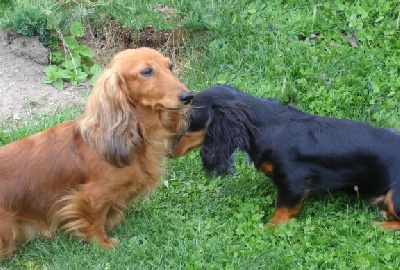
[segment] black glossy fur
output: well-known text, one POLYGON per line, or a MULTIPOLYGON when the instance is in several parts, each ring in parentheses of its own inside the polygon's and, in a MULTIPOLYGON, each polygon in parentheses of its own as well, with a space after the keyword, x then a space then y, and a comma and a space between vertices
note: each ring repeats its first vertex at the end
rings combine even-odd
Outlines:
POLYGON ((237 150, 246 152, 257 169, 266 173, 273 181, 277 189, 276 211, 272 223, 279 224, 297 215, 302 201, 305 197, 330 190, 353 190, 357 186, 360 197, 374 199, 379 197, 387 206, 386 216, 397 220, 383 227, 389 229, 400 229, 400 150, 400 137, 398 131, 374 127, 367 123, 312 115, 282 104, 277 100, 254 97, 230 86, 216 85, 195 94, 192 104, 193 108, 190 117, 189 132, 205 129, 204 141, 201 150, 201 156, 205 170, 220 175, 229 173, 232 163, 232 156, 237 150), (283 213, 284 217, 280 217, 279 209, 293 209, 292 213, 283 213))

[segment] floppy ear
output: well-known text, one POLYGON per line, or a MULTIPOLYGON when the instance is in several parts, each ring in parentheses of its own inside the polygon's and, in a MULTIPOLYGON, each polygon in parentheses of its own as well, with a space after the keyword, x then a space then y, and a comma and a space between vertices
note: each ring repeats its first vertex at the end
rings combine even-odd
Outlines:
POLYGON ((222 176, 230 172, 231 172, 233 164, 233 154, 238 150, 249 152, 251 145, 251 140, 257 131, 257 120, 252 114, 250 110, 245 104, 238 102, 230 102, 223 105, 213 105, 209 111, 209 120, 206 126, 206 133, 205 133, 203 146, 200 153, 203 163, 204 169, 209 173, 215 173, 222 176))
POLYGON ((118 73, 110 69, 106 69, 100 75, 88 99, 85 112, 83 117, 79 123, 79 127, 82 137, 104 157, 110 163, 118 167, 126 166, 131 164, 131 154, 136 144, 142 141, 143 135, 136 120, 134 105, 130 99, 125 81, 118 73))

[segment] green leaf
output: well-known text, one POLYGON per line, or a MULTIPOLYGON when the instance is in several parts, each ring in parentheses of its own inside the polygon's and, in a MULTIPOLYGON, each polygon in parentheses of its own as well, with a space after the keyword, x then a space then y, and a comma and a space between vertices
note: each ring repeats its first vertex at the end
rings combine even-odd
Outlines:
POLYGON ((44 78, 43 82, 46 83, 53 83, 61 78, 62 72, 62 71, 58 66, 52 65, 45 68, 44 72, 45 72, 47 76, 44 78))
POLYGON ((58 79, 53 82, 53 86, 59 89, 63 88, 64 84, 63 80, 60 78, 58 79))
POLYGON ((82 23, 80 23, 76 21, 75 22, 71 24, 70 28, 70 32, 73 36, 82 37, 84 34, 84 29, 81 24, 82 23))
POLYGON ((64 67, 69 70, 74 70, 80 67, 81 65, 81 60, 79 56, 75 56, 72 62, 72 59, 70 59, 66 60, 63 64, 63 68, 64 67))
POLYGON ((93 75, 95 76, 91 76, 93 77, 89 79, 90 86, 91 84, 93 86, 95 83, 97 79, 98 75, 93 75))
POLYGON ((394 243, 394 241, 392 237, 387 237, 385 240, 387 241, 385 242, 391 244, 394 243))
POLYGON ((59 67, 54 65, 51 65, 47 67, 44 70, 45 74, 50 77, 57 73, 59 71, 59 67))
POLYGON ((52 63, 59 64, 61 64, 64 60, 64 53, 59 50, 56 50, 51 52, 51 59, 52 63))
POLYGON ((78 44, 77 40, 73 37, 65 37, 64 39, 65 43, 70 49, 74 49, 77 45, 78 44))
POLYGON ((93 57, 95 53, 90 49, 84 45, 78 45, 74 50, 74 52, 84 56, 91 57, 93 57))
POLYGON ((53 79, 49 77, 45 77, 43 81, 44 83, 49 84, 53 82, 54 80, 53 79))
POLYGON ((72 85, 76 85, 78 82, 82 82, 86 80, 88 76, 88 74, 78 69, 79 70, 73 71, 71 71, 71 75, 70 80, 72 85))
POLYGON ((82 64, 81 67, 82 71, 88 74, 90 73, 90 70, 88 66, 84 64, 82 64))
POLYGON ((90 74, 96 75, 100 73, 101 71, 101 69, 100 64, 99 66, 96 62, 90 69, 90 74))
POLYGON ((59 75, 60 78, 65 79, 69 79, 73 76, 74 72, 75 71, 69 70, 60 70, 59 75))
POLYGON ((87 73, 80 71, 78 71, 78 73, 77 78, 78 82, 83 82, 87 79, 88 75, 87 73))
POLYGON ((74 70, 76 68, 76 64, 70 59, 66 60, 63 64, 63 67, 69 70, 74 70))
POLYGON ((81 67, 82 63, 81 56, 78 54, 73 53, 73 59, 75 63, 76 67, 77 68, 81 67))
POLYGON ((220 84, 225 84, 226 82, 226 75, 224 74, 219 74, 217 79, 217 83, 220 84))
POLYGON ((70 80, 71 85, 76 86, 78 84, 78 80, 77 82, 76 78, 71 78, 71 82, 70 80))
POLYGON ((255 14, 257 11, 257 5, 255 3, 251 3, 248 8, 247 12, 250 14, 255 14))

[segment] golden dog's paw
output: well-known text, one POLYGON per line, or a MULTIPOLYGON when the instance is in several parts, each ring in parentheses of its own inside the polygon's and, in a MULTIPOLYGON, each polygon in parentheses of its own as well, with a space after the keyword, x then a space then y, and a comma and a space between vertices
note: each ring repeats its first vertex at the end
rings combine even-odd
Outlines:
POLYGON ((119 245, 119 242, 117 238, 107 238, 106 240, 100 243, 101 247, 106 250, 112 249, 114 247, 119 245))

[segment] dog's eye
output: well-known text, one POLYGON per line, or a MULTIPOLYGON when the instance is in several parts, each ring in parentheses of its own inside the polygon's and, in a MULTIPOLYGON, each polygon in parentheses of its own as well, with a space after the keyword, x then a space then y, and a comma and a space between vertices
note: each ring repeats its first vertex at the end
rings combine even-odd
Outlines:
POLYGON ((148 68, 150 67, 143 69, 140 73, 142 76, 147 77, 152 76, 154 73, 154 69, 152 68, 148 68))
POLYGON ((173 64, 169 64, 169 70, 172 71, 173 71, 174 65, 173 64))

